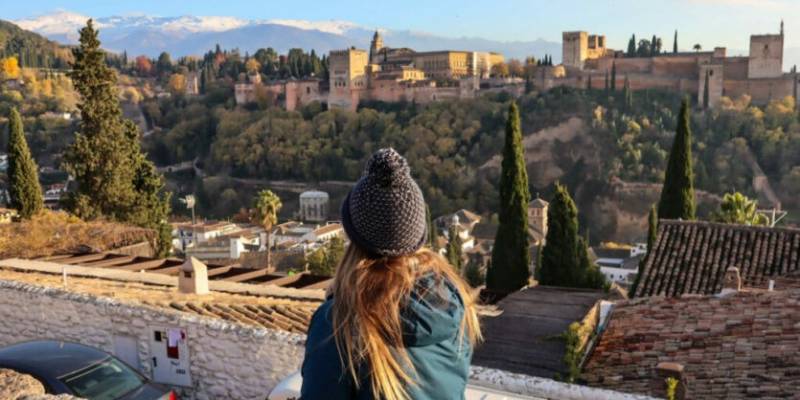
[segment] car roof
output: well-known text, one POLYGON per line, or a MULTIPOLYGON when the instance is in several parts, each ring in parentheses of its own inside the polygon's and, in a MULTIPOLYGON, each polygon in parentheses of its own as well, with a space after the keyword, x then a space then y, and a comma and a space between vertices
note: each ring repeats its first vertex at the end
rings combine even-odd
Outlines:
POLYGON ((109 357, 109 354, 94 348, 79 344, 52 340, 40 340, 20 343, 0 348, 0 366, 48 379, 54 379, 97 363, 109 357))

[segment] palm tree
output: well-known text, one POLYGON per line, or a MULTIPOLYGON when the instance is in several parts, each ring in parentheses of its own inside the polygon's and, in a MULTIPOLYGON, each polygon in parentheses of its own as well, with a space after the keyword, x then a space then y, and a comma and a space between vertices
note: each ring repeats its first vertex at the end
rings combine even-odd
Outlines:
POLYGON ((738 192, 733 193, 726 193, 720 206, 719 210, 712 215, 712 219, 717 222, 751 225, 767 225, 769 219, 764 215, 757 212, 757 202, 749 198, 738 192))
POLYGON ((282 206, 281 200, 276 194, 269 190, 261 190, 255 198, 254 203, 253 222, 257 223, 264 227, 266 234, 266 242, 265 246, 267 251, 267 256, 266 260, 267 268, 271 268, 271 250, 270 239, 272 226, 277 223, 277 214, 282 206))
POLYGON ((693 47, 693 49, 697 52, 699 52, 702 48, 703 47, 699 44, 695 44, 693 47))

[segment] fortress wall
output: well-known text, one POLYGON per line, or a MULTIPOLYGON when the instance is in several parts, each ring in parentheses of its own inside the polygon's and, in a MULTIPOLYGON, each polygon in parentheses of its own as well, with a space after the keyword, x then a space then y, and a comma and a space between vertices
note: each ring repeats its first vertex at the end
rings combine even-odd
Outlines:
POLYGON ((616 64, 617 77, 625 73, 645 72, 649 72, 652 70, 653 58, 608 58, 597 59, 597 70, 604 71, 608 70, 610 72, 612 68, 612 64, 616 64))
POLYGON ((685 78, 696 79, 699 63, 706 63, 712 61, 710 56, 701 55, 699 56, 669 56, 657 57, 653 59, 653 74, 658 75, 677 76, 685 78))
POLYGON ((726 79, 737 80, 747 80, 749 58, 745 57, 733 57, 729 58, 724 58, 724 73, 726 79))
POLYGON ((774 79, 729 80, 725 78, 724 85, 724 95, 731 98, 735 98, 745 94, 751 96, 753 102, 757 104, 763 104, 767 103, 771 100, 778 99, 792 95, 793 88, 791 79, 785 79, 777 78, 774 79))
POLYGON ((373 84, 370 90, 370 99, 372 100, 388 102, 394 102, 401 101, 406 99, 406 91, 411 91, 398 82, 393 80, 376 80, 373 84))
POLYGON ((629 83, 632 90, 657 89, 664 89, 682 92, 692 92, 696 91, 697 80, 671 76, 658 76, 646 74, 635 74, 629 76, 629 83))

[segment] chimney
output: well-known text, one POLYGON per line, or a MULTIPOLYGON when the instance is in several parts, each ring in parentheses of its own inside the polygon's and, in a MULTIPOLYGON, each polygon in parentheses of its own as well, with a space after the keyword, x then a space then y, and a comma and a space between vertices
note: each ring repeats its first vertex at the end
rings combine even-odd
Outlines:
POLYGON ((724 276, 722 289, 719 295, 722 296, 726 296, 740 291, 742 287, 742 283, 740 273, 738 267, 729 267, 726 271, 724 276))
POLYGON ((656 369, 657 393, 663 393, 665 398, 670 398, 670 381, 674 379, 677 385, 674 389, 674 400, 683 400, 687 398, 688 394, 684 372, 684 366, 681 364, 673 362, 662 362, 657 365, 656 369))
POLYGON ((181 266, 178 281, 179 292, 189 294, 205 295, 204 294, 209 294, 207 266, 194 257, 189 257, 181 266))

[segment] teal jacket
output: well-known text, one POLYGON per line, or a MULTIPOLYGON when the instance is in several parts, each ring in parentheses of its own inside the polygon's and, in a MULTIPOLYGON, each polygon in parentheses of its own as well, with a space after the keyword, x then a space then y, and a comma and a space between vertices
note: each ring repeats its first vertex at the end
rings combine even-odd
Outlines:
MULTIPOLYGON (((463 400, 473 350, 466 335, 460 335, 460 326, 464 310, 463 302, 457 290, 449 281, 426 275, 418 280, 408 300, 401 310, 404 344, 415 369, 414 384, 405 388, 413 400, 463 400)), ((301 395, 301 400, 374 400, 371 391, 371 385, 365 372, 361 378, 358 390, 353 383, 353 379, 342 364, 333 335, 331 313, 334 299, 328 299, 315 313, 310 323, 302 371, 303 381, 301 395)))

